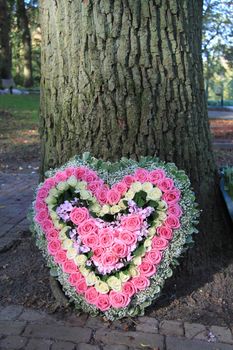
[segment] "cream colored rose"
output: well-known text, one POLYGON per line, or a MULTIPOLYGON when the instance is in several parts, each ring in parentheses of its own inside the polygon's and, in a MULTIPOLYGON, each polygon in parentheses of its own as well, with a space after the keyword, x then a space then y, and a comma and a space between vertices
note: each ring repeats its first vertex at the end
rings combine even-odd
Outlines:
POLYGON ((54 196, 50 195, 45 199, 45 202, 48 204, 56 204, 57 202, 57 200, 54 196))
POLYGON ((166 220, 167 216, 165 212, 159 212, 158 220, 162 221, 162 222, 166 220))
POLYGON ((158 206, 157 209, 160 210, 165 211, 167 208, 167 203, 164 201, 162 200, 158 202, 158 206))
POLYGON ((77 190, 85 190, 87 187, 87 182, 83 181, 78 181, 75 187, 77 190))
POLYGON ((74 260, 77 265, 80 266, 84 266, 86 262, 87 258, 85 255, 81 254, 79 255, 77 255, 74 260))
POLYGON ((158 188, 152 188, 154 189, 147 194, 147 198, 145 199, 150 200, 156 201, 159 200, 161 198, 162 194, 161 190, 158 188))
POLYGON ((113 205, 110 209, 110 213, 113 215, 119 212, 120 212, 121 209, 119 205, 113 205))
POLYGON ((135 277, 139 275, 139 273, 136 266, 132 265, 131 265, 129 269, 129 272, 132 277, 135 277))
POLYGON ((54 227, 57 229, 62 230, 60 229, 64 228, 64 224, 60 223, 59 220, 56 219, 52 222, 54 223, 54 227))
POLYGON ((141 257, 136 257, 133 259, 133 263, 138 266, 139 265, 140 265, 142 261, 141 257))
POLYGON ((108 286, 115 291, 121 291, 122 287, 122 285, 121 280, 115 277, 116 276, 112 276, 108 278, 107 281, 108 286))
POLYGON ((151 243, 151 238, 147 238, 144 242, 144 244, 143 244, 145 248, 147 248, 151 246, 152 242, 151 243))
POLYGON ((79 270, 84 277, 87 277, 89 275, 90 271, 84 266, 80 266, 79 269, 79 270))
POLYGON ((150 227, 148 230, 148 235, 149 237, 153 237, 155 234, 155 227, 150 227))
POLYGON ((119 274, 119 277, 122 282, 125 282, 129 280, 130 279, 130 275, 128 274, 126 274, 121 271, 119 274))
POLYGON ((142 190, 143 190, 148 193, 149 192, 153 190, 153 186, 150 182, 146 182, 142 184, 142 190))
POLYGON ((59 195, 59 191, 55 188, 51 188, 53 189, 50 189, 49 194, 50 195, 54 197, 57 197, 59 195))
POLYGON ((109 291, 109 287, 107 283, 102 281, 98 281, 95 285, 96 290, 100 293, 103 294, 107 294, 109 291))
POLYGON ((80 197, 85 200, 90 199, 92 197, 89 191, 85 190, 80 190, 80 197))
POLYGON ((48 210, 50 211, 50 216, 52 220, 57 220, 58 219, 58 215, 56 214, 57 213, 52 210, 52 209, 48 210))
POLYGON ((89 286, 95 285, 98 281, 98 279, 96 275, 95 276, 94 272, 90 272, 86 277, 86 284, 89 286))
POLYGON ((126 199, 124 200, 130 200, 134 198, 135 194, 135 192, 134 191, 130 189, 130 190, 127 191, 124 198, 126 199))
POLYGON ((66 182, 62 182, 64 181, 60 182, 59 182, 56 187, 58 190, 62 192, 68 189, 69 187, 68 183, 66 182))
POLYGON ((77 255, 77 250, 74 248, 69 248, 67 251, 66 255, 68 259, 74 259, 77 255))
POLYGON ((95 213, 99 213, 101 210, 101 206, 97 203, 93 203, 95 204, 91 205, 90 210, 94 212, 95 213))
POLYGON ((102 208, 101 213, 105 214, 104 215, 109 213, 110 211, 110 206, 105 204, 104 204, 102 208))
POLYGON ((73 187, 76 187, 77 183, 77 179, 73 174, 67 181, 68 184, 73 187))
POLYGON ((62 247, 67 250, 71 248, 72 248, 73 242, 72 240, 66 237, 66 239, 64 239, 62 243, 62 247))
POLYGON ((140 182, 136 181, 137 182, 132 183, 130 187, 131 190, 132 188, 132 191, 137 192, 141 191, 142 189, 142 184, 140 182))
POLYGON ((123 200, 120 200, 119 204, 118 204, 121 210, 122 210, 126 209, 126 205, 124 204, 123 200))

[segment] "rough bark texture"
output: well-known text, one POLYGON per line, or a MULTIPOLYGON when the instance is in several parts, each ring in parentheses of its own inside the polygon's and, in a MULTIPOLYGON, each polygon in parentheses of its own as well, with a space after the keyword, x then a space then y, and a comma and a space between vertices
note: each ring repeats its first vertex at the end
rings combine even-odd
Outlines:
POLYGON ((27 87, 31 87, 33 84, 32 65, 32 61, 31 40, 31 35, 30 33, 28 19, 25 6, 24 0, 17 0, 17 6, 18 26, 22 36, 23 52, 23 60, 24 64, 23 68, 24 82, 24 86, 27 87))
POLYGON ((179 168, 186 170, 198 195, 198 200, 205 214, 202 227, 208 228, 207 232, 201 236, 201 240, 199 256, 208 256, 208 247, 220 242, 220 231, 214 235, 213 226, 219 218, 216 205, 218 196, 216 188, 216 170, 211 147, 202 70, 201 49, 201 25, 202 5, 201 1, 191 0, 155 0, 151 1, 137 0, 59 1, 41 0, 42 48, 41 112, 42 122, 42 172, 49 168, 61 164, 75 154, 90 151, 94 156, 112 160, 118 159, 122 156, 136 158, 142 155, 156 155, 167 161, 174 161, 179 168))
POLYGON ((11 77, 11 56, 10 39, 9 35, 10 29, 10 18, 8 13, 7 2, 6 0, 0 0, 0 79, 10 79, 11 77))

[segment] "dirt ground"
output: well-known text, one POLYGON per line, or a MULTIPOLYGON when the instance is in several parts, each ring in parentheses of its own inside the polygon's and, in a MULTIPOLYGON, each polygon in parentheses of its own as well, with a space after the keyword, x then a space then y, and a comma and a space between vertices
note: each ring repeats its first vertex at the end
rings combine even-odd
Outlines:
MULTIPOLYGON (((145 313, 159 319, 181 320, 189 322, 196 322, 211 325, 226 325, 233 328, 233 256, 232 251, 226 251, 225 261, 218 261, 218 257, 211 262, 212 269, 205 273, 190 277, 186 275, 181 278, 178 273, 168 281, 160 297, 145 313)), ((0 254, 0 287, 1 293, 0 304, 21 304, 29 307, 46 310, 50 312, 73 313, 72 307, 65 310, 58 309, 49 285, 49 272, 40 253, 36 247, 33 239, 30 233, 25 231, 22 235, 22 240, 16 244, 9 250, 0 254)), ((0 139, 0 171, 7 172, 37 172, 39 163, 39 140, 37 127, 19 128, 7 111, 5 122, 0 125, 1 132, 0 139), (11 121, 11 127, 8 126, 11 121)), ((233 135, 233 121, 223 122, 211 121, 211 130, 215 139, 230 139, 233 135)), ((218 165, 233 164, 233 150, 216 150, 215 153, 218 165)))

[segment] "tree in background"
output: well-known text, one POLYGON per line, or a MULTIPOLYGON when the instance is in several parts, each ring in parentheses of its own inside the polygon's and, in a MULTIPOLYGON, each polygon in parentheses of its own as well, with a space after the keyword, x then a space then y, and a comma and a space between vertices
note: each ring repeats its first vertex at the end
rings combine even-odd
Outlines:
POLYGON ((10 19, 8 5, 6 0, 0 0, 0 79, 9 79, 11 78, 12 58, 11 54, 10 37, 10 19))
POLYGON ((29 23, 24 0, 16 0, 17 10, 17 23, 20 34, 22 38, 23 56, 23 66, 24 86, 27 87, 31 87, 33 84, 32 62, 32 57, 31 38, 31 34, 29 28, 29 23))
MULTIPOLYGON (((199 241, 188 264, 189 269, 201 268, 200 260, 204 264, 212 254, 216 257, 215 249, 228 241, 227 236, 228 231, 222 217, 221 205, 209 130, 203 77, 201 52, 202 14, 202 1, 190 0, 169 0, 149 2, 143 0, 115 1, 108 0, 97 2, 93 0, 66 2, 57 2, 50 0, 41 0, 42 52, 41 107, 42 131, 42 162, 41 169, 43 173, 49 168, 62 164, 74 155, 88 150, 95 156, 110 160, 116 160, 123 156, 137 158, 142 155, 156 155, 166 161, 173 161, 190 176, 197 195, 200 206, 203 211, 199 241)), ((223 256, 218 250, 218 260, 223 256)))
MULTIPOLYGON (((207 100, 208 99, 211 85, 216 82, 215 88, 217 93, 222 87, 224 78, 223 73, 225 70, 226 62, 233 62, 233 1, 209 0, 204 0, 203 19, 203 39, 202 46, 204 59, 205 87, 207 100), (219 66, 222 66, 220 75, 218 75, 219 68, 219 66)), ((224 81, 225 87, 230 81, 224 81)), ((212 89, 212 97, 214 91, 212 89)))

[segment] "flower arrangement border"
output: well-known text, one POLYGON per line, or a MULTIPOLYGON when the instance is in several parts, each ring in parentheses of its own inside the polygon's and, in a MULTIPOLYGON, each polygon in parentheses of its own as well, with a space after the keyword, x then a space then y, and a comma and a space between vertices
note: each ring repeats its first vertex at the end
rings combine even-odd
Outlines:
MULTIPOLYGON (((85 166, 97 172, 98 176, 112 185, 122 179, 125 175, 129 175, 139 168, 144 168, 148 170, 153 170, 157 168, 163 169, 168 177, 172 178, 176 187, 181 191, 181 199, 179 203, 182 209, 183 213, 180 219, 181 227, 174 230, 174 235, 168 247, 164 252, 163 258, 157 270, 156 274, 150 277, 150 286, 134 295, 129 305, 123 308, 111 308, 103 313, 95 306, 87 303, 83 297, 77 293, 68 281, 68 276, 54 260, 52 256, 48 254, 47 243, 44 233, 40 226, 35 220, 35 201, 30 212, 31 226, 31 231, 35 234, 36 244, 41 251, 47 262, 51 275, 55 276, 61 284, 65 294, 75 305, 75 307, 89 313, 93 316, 100 314, 104 315, 107 319, 112 320, 118 319, 129 316, 143 315, 145 308, 149 306, 153 301, 159 297, 162 288, 166 279, 172 276, 173 270, 179 263, 177 259, 194 243, 192 237, 193 233, 199 233, 195 226, 198 224, 199 211, 195 202, 195 196, 191 188, 190 180, 183 170, 178 170, 174 163, 165 163, 157 158, 149 157, 141 157, 138 162, 131 159, 123 158, 118 162, 112 163, 93 158, 87 151, 82 157, 76 156, 59 168, 50 170, 45 174, 47 178, 52 177, 58 171, 64 170, 68 167, 74 167, 85 166)), ((37 192, 43 184, 42 182, 38 187, 37 192)))

